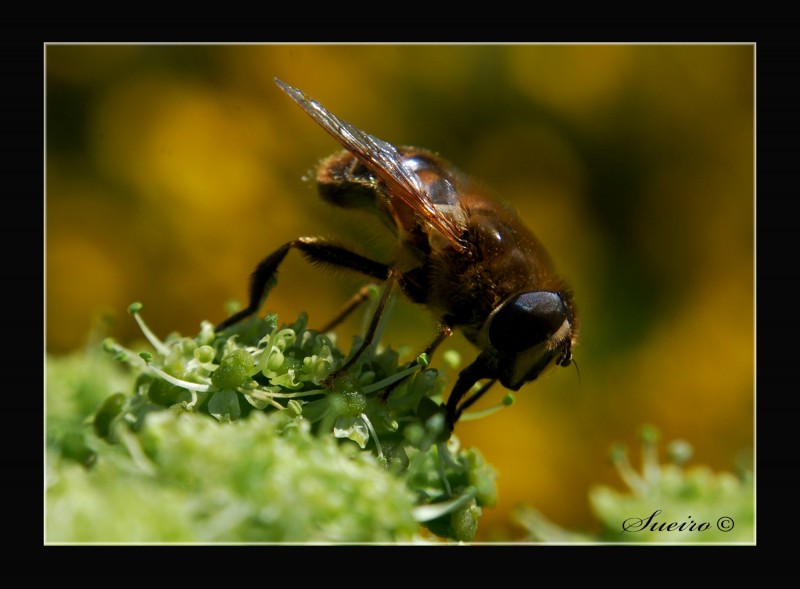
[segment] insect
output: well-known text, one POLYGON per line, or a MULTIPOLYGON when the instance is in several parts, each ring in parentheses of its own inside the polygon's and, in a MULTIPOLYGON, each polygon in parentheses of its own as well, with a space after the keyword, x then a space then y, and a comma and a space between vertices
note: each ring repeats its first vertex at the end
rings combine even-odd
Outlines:
MULTIPOLYGON (((219 332, 258 311, 283 259, 291 249, 298 249, 311 261, 353 270, 386 284, 360 349, 332 378, 348 369, 370 344, 392 287, 396 284, 411 301, 426 306, 439 320, 438 333, 426 350, 429 354, 458 328, 479 351, 477 358, 460 372, 444 408, 450 430, 463 412, 497 382, 514 392, 552 365, 570 366, 578 332, 578 317, 571 289, 562 281, 544 247, 512 210, 484 193, 461 172, 430 151, 413 147, 397 148, 339 119, 312 98, 276 78, 275 83, 345 148, 322 162, 316 174, 321 198, 340 207, 368 209, 392 228, 410 263, 385 265, 321 238, 303 236, 285 244, 261 261, 251 276, 249 305, 216 327, 219 332), (469 392, 481 381, 486 381, 468 396, 469 392)), ((356 306, 359 297, 355 297, 350 308, 356 306)))

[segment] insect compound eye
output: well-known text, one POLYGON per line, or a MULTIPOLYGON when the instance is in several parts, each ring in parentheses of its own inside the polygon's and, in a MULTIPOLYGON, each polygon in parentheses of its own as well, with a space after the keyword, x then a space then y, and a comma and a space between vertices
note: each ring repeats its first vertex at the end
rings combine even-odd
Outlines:
POLYGON ((494 313, 488 328, 488 338, 492 346, 502 352, 520 352, 546 341, 563 325, 568 316, 566 307, 561 297, 556 292, 542 291, 522 293, 508 300, 494 313))

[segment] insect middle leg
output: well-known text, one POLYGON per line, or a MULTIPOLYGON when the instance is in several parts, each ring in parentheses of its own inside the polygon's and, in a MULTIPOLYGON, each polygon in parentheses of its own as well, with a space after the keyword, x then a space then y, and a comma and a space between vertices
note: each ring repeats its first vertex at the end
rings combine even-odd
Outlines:
POLYGON ((269 291, 274 284, 278 268, 289 251, 294 248, 299 249, 310 261, 350 269, 379 280, 386 280, 392 270, 390 266, 369 259, 348 250, 315 237, 301 237, 285 244, 260 262, 251 276, 248 306, 225 320, 215 327, 215 331, 219 332, 245 319, 260 309, 269 291))
POLYGON ((373 288, 377 286, 376 284, 369 284, 362 287, 344 306, 337 316, 324 326, 320 331, 320 333, 325 333, 331 331, 343 321, 364 302, 368 299, 373 288))
POLYGON ((455 420, 457 421, 465 410, 471 406, 485 394, 497 381, 497 379, 492 379, 481 385, 479 389, 469 397, 463 400, 457 408, 455 414, 455 420))
POLYGON ((402 275, 400 271, 390 267, 382 295, 374 312, 366 332, 361 346, 348 360, 344 365, 334 372, 329 375, 322 383, 329 387, 339 376, 349 370, 372 344, 376 334, 379 323, 382 318, 394 284, 402 275))

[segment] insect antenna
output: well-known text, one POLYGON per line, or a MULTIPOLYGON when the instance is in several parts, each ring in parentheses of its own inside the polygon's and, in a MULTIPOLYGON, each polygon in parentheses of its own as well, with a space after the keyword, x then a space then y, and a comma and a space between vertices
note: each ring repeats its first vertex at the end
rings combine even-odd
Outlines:
POLYGON ((573 357, 572 362, 572 363, 575 367, 578 379, 579 386, 580 388, 581 382, 581 377, 577 361, 573 357))

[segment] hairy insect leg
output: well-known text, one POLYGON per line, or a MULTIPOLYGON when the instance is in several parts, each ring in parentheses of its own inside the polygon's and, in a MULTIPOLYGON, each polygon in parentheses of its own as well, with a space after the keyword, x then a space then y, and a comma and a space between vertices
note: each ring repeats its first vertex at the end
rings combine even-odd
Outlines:
POLYGON ((364 286, 345 304, 340 313, 320 330, 320 333, 325 333, 331 331, 343 321, 365 301, 369 298, 370 291, 378 285, 373 283, 364 286))
POLYGON ((217 325, 215 331, 219 332, 257 312, 261 307, 270 289, 273 285, 278 268, 291 248, 295 248, 301 250, 305 257, 313 262, 351 269, 376 279, 382 280, 386 279, 390 272, 389 266, 369 259, 341 247, 314 237, 302 237, 285 244, 260 262, 251 276, 248 306, 217 325))
POLYGON ((402 275, 400 271, 390 267, 384 286, 382 295, 374 312, 366 332, 361 346, 349 359, 345 364, 326 378, 324 384, 328 386, 335 381, 337 377, 349 370, 372 344, 380 322, 382 318, 394 284, 402 275))
POLYGON ((437 334, 430 344, 421 352, 431 357, 441 343, 453 334, 452 328, 441 322, 438 327, 437 334))

